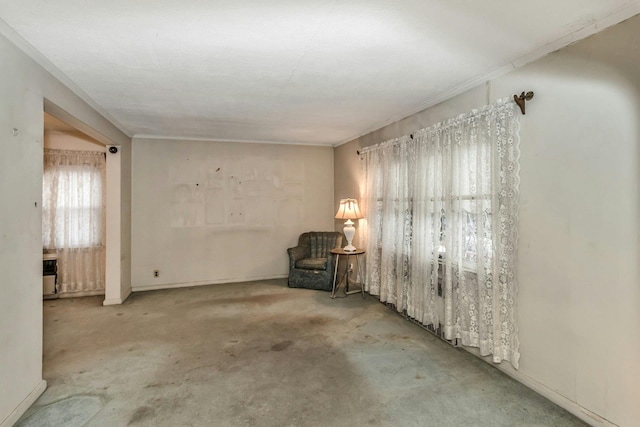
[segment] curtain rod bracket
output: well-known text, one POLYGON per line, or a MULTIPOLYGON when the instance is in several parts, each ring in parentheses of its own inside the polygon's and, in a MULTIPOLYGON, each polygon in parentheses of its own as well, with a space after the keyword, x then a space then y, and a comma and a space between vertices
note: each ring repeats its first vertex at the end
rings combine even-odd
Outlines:
POLYGON ((515 103, 519 106, 521 111, 524 116, 525 114, 525 105, 526 101, 530 101, 534 96, 534 92, 530 91, 525 94, 525 92, 522 92, 519 96, 516 94, 513 96, 515 103))

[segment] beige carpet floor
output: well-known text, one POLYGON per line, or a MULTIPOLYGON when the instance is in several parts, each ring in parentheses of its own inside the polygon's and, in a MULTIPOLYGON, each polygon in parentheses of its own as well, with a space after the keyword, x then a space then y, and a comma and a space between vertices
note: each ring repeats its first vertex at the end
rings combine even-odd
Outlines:
POLYGON ((469 353, 449 346, 370 297, 364 299, 358 295, 332 300, 326 292, 287 288, 285 279, 136 293, 120 306, 102 307, 100 297, 44 301, 44 375, 49 387, 17 425, 24 426, 466 426, 584 426, 583 422, 469 353))

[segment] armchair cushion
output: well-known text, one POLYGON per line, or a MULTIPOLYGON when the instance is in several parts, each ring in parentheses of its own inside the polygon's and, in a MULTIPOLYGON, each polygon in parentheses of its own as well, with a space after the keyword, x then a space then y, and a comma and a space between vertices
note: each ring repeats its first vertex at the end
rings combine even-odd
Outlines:
POLYGON ((327 258, 305 258, 301 259, 295 263, 295 268, 303 269, 308 270, 326 270, 327 264, 327 258))

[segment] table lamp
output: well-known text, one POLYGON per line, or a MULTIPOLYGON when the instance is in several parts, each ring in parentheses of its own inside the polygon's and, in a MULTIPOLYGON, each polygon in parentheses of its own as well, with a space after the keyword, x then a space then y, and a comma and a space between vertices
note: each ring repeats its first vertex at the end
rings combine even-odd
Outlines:
POLYGON ((335 216, 336 219, 346 219, 343 232, 347 240, 347 245, 342 249, 346 252, 352 252, 356 251, 356 247, 352 245, 352 241, 355 235, 356 228, 355 230, 353 219, 361 219, 363 217, 359 209, 357 200, 348 198, 346 199, 341 199, 339 209, 335 216))

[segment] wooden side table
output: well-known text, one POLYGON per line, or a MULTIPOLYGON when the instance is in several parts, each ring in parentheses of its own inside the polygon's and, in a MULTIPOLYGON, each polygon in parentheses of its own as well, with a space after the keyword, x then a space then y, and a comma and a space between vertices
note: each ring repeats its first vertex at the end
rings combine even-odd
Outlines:
MULTIPOLYGON (((335 267, 331 297, 331 298, 335 298, 336 293, 337 289, 336 286, 337 272, 339 263, 339 259, 340 255, 346 255, 347 259, 347 271, 345 272, 346 278, 345 291, 347 295, 362 291, 362 297, 365 298, 365 293, 364 278, 362 274, 360 265, 359 260, 359 256, 365 254, 365 250, 358 248, 354 251, 345 251, 341 248, 337 249, 332 249, 331 253, 335 255, 335 267), (353 255, 356 258, 357 272, 360 277, 362 281, 360 284, 362 290, 353 291, 349 291, 349 265, 348 267, 349 257, 353 255)), ((342 280, 338 281, 338 289, 342 280)))

